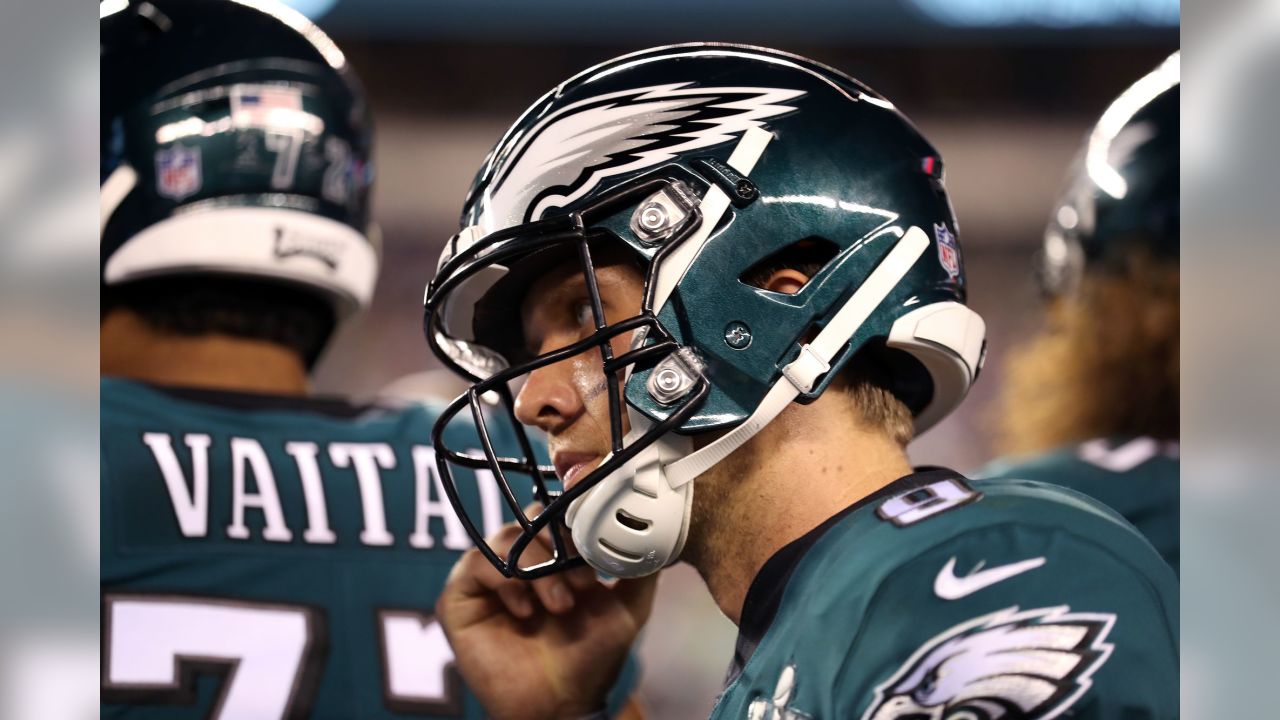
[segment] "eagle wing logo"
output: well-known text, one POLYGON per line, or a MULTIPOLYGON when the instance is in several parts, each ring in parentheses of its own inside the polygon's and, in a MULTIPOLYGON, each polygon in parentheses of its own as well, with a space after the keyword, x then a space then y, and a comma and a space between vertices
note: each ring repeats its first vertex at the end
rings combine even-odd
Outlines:
POLYGON ((877 687, 876 698, 861 720, 1045 720, 1058 717, 1075 703, 1091 686, 1091 675, 1107 661, 1114 647, 1105 641, 1116 619, 1113 613, 1071 613, 1068 605, 1023 611, 1013 607, 957 625, 934 638, 917 651, 890 680, 877 687))
POLYGON ((492 181, 484 193, 480 224, 487 232, 542 218, 549 209, 566 206, 585 195, 607 178, 659 165, 687 151, 713 147, 739 138, 746 129, 763 126, 765 121, 797 109, 788 103, 803 96, 805 91, 760 87, 702 87, 687 82, 649 86, 605 94, 567 105, 545 118, 514 140, 493 159, 492 181))

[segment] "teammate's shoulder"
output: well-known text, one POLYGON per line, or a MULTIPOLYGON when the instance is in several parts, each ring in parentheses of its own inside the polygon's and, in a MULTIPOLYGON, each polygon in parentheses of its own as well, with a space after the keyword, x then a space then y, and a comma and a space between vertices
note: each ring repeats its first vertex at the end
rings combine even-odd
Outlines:
POLYGON ((999 458, 976 470, 972 475, 979 478, 1016 478, 1072 484, 1093 481, 1107 483, 1116 475, 1130 475, 1150 473, 1160 477, 1177 472, 1180 450, 1178 441, 1144 436, 1120 436, 1118 437, 1096 438, 1039 452, 999 458))
POLYGON ((1054 448, 1035 453, 1026 453, 1003 456, 992 460, 968 474, 975 479, 1009 478, 1032 479, 1041 479, 1060 476, 1064 470, 1070 471, 1076 468, 1080 462, 1076 450, 1076 444, 1054 448))
POLYGON ((381 400, 367 403, 360 403, 336 396, 288 396, 185 387, 161 386, 117 378, 103 378, 100 387, 104 421, 111 422, 127 418, 175 418, 216 423, 252 424, 381 425, 389 426, 425 424, 428 429, 438 414, 438 408, 424 403, 390 402, 381 400))
POLYGON ((1072 488, 1046 481, 1016 477, 1000 477, 967 480, 968 487, 983 496, 984 502, 976 504, 962 520, 963 525, 976 526, 1005 523, 1050 526, 1080 527, 1081 523, 1091 526, 1114 526, 1121 531, 1131 530, 1121 515, 1093 497, 1072 488))

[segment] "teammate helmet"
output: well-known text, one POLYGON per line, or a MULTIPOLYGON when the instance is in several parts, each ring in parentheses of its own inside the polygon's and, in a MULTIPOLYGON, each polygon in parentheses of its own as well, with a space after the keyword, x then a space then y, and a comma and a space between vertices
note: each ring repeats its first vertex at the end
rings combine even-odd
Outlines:
POLYGON ((582 561, 567 555, 556 531, 554 559, 524 568, 518 559, 538 532, 563 519, 580 554, 597 569, 622 578, 652 573, 678 558, 688 527, 693 480, 750 438, 791 403, 815 400, 850 359, 862 352, 880 353, 892 375, 892 390, 912 411, 919 431, 937 422, 959 403, 980 369, 984 332, 983 321, 965 305, 965 280, 953 213, 943 185, 941 158, 891 102, 838 71, 797 56, 760 48, 717 44, 689 44, 645 50, 589 69, 552 90, 526 111, 488 156, 465 203, 461 231, 449 240, 426 292, 424 330, 439 359, 475 384, 445 410, 433 434, 446 490, 480 549, 505 574, 533 578, 582 561), (488 417, 479 400, 491 392, 514 425, 514 401, 508 384, 538 368, 597 348, 601 354, 612 422, 612 451, 595 470, 558 495, 551 467, 537 466, 526 437, 524 458, 497 458, 486 445, 482 457, 440 444, 444 427, 467 406, 483 435, 488 417), (580 261, 597 330, 579 342, 532 358, 523 347, 519 309, 522 296, 550 258, 580 261), (532 518, 513 507, 524 532, 504 559, 488 546, 458 501, 452 466, 490 468, 504 486, 512 475, 529 476, 546 507, 532 518), (624 249, 645 271, 643 307, 636 316, 606 324, 592 267, 593 253, 606 246, 624 249), (750 283, 753 272, 793 248, 819 252, 820 270, 794 295, 771 292, 750 283), (609 339, 634 330, 630 350, 614 357, 609 339), (720 431, 724 435, 694 451, 691 436, 720 431), (623 436, 624 411, 631 429, 623 436))
POLYGON ((1180 53, 1174 53, 1159 67, 1132 85, 1110 105, 1089 133, 1070 174, 1068 184, 1048 223, 1037 271, 1042 289, 1050 296, 1073 293, 1084 273, 1122 268, 1130 251, 1141 246, 1157 261, 1176 262, 1179 256, 1179 131, 1180 53))
POLYGON ((371 183, 369 118, 362 92, 341 51, 325 34, 294 10, 270 0, 133 0, 101 4, 101 280, 105 287, 163 275, 227 274, 289 284, 329 299, 339 320, 369 304, 377 275, 380 251, 368 233, 368 199, 371 183))

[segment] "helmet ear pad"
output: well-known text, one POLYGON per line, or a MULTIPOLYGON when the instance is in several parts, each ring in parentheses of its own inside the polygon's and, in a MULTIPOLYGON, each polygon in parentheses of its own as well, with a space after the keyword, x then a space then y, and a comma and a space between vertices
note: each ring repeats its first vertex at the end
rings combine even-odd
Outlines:
POLYGON ((888 347, 886 338, 879 338, 869 341, 853 355, 830 384, 838 387, 851 381, 865 382, 890 392, 907 407, 913 417, 919 414, 928 404, 934 393, 934 381, 928 369, 917 357, 907 350, 888 347))
MULTIPOLYGON (((985 322, 975 311, 958 302, 942 302, 923 306, 900 317, 894 323, 885 344, 886 348, 907 353, 926 373, 930 390, 924 407, 911 408, 916 415, 916 434, 921 433, 942 419, 959 405, 978 376, 985 358, 985 322)), ((906 388, 922 388, 923 376, 910 371, 906 388)))

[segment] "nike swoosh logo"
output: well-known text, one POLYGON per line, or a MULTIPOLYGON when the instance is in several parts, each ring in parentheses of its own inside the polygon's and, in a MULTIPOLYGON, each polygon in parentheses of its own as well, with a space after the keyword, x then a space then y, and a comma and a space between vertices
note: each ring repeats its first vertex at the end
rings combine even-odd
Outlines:
POLYGON ((937 596, 946 600, 956 600, 1020 574, 1044 565, 1047 560, 1042 556, 1015 563, 985 569, 981 569, 984 561, 979 563, 977 567, 965 577, 956 577, 955 572, 956 557, 952 557, 941 570, 935 580, 934 589, 937 596))

